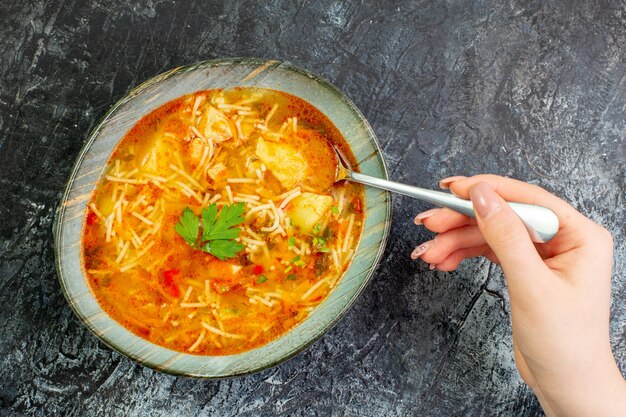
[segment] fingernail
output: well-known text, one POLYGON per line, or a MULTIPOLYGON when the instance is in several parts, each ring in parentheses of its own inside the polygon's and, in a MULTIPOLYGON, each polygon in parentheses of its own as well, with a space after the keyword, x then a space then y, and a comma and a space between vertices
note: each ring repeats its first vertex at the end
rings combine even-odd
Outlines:
POLYGON ((441 180, 440 180, 439 184, 440 188, 445 189, 449 189, 450 184, 453 182, 461 180, 467 178, 464 176, 451 176, 453 177, 448 177, 441 180))
POLYGON ((455 193, 453 189, 449 189, 449 190, 451 193, 452 194, 457 197, 462 198, 461 196, 455 193))
POLYGON ((420 256, 424 254, 432 245, 432 241, 427 241, 416 247, 411 254, 411 259, 415 260, 420 256))
POLYGON ((470 197, 473 203, 475 212, 477 213, 479 217, 487 218, 492 214, 498 211, 501 207, 501 202, 500 198, 493 188, 488 184, 484 182, 479 182, 470 189, 470 197))
POLYGON ((415 217, 414 222, 417 225, 421 225, 423 222, 423 220, 436 214, 442 209, 438 208, 434 208, 436 209, 431 209, 424 212, 420 213, 415 217))
POLYGON ((432 262, 429 266, 429 270, 434 270, 436 268, 436 264, 432 264, 432 262))

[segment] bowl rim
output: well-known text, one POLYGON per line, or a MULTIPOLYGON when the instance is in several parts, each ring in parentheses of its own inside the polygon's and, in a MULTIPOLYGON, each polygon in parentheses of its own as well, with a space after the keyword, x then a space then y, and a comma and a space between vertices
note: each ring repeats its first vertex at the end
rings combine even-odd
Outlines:
MULTIPOLYGON (((192 373, 172 367, 163 367, 135 356, 126 350, 124 346, 119 346, 99 333, 75 303, 64 281, 65 272, 61 264, 63 221, 67 202, 78 172, 87 153, 97 138, 99 131, 117 110, 147 88, 178 74, 203 68, 224 65, 253 64, 265 67, 274 65, 305 76, 331 92, 357 117, 371 139, 384 174, 384 178, 388 180, 388 172, 385 157, 377 137, 368 121, 352 101, 338 88, 325 79, 305 69, 296 66, 287 61, 249 57, 231 57, 206 60, 174 68, 151 77, 130 90, 107 111, 89 133, 76 158, 57 206, 52 229, 55 259, 55 269, 63 294, 71 308, 84 326, 100 341, 110 348, 139 364, 169 375, 203 379, 225 379, 258 373, 289 360, 309 347, 327 333, 349 312, 371 280, 379 265, 387 245, 392 218, 392 194, 385 191, 384 223, 378 249, 372 259, 372 264, 352 296, 332 319, 315 334, 291 352, 261 366, 239 372, 234 372, 227 375, 212 375, 192 373)), ((177 353, 182 353, 164 347, 142 338, 147 344, 177 353)), ((299 324, 274 340, 282 338, 302 323, 299 324)), ((342 276, 346 275, 353 264, 351 263, 342 276)), ((118 325, 127 330, 124 326, 111 318, 118 325)), ((265 345, 241 353, 250 352, 265 345)))

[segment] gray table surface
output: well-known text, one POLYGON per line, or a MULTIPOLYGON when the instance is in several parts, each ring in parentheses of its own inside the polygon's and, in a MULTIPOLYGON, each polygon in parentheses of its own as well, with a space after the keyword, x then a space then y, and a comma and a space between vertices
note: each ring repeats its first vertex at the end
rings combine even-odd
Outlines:
POLYGON ((454 273, 437 273, 409 259, 411 249, 431 234, 411 224, 414 215, 428 206, 402 197, 394 198, 392 236, 381 264, 368 288, 347 316, 308 350, 278 367, 248 377, 219 381, 206 381, 172 377, 142 367, 104 346, 79 323, 61 293, 54 268, 51 223, 67 176, 88 132, 114 102, 142 81, 168 69, 206 59, 233 56, 254 56, 288 61, 322 75, 344 91, 364 113, 380 139, 392 179, 433 188, 444 175, 490 172, 523 179, 547 188, 611 230, 615 238, 614 300, 611 319, 612 343, 622 371, 626 369, 625 199, 626 9, 624 1, 423 1, 411 2, 273 1, 265 2, 145 1, 133 5, 126 2, 3 0, 0 11, 0 415, 150 416, 267 415, 542 415, 538 403, 515 371, 510 332, 508 295, 500 269, 483 260, 467 261, 454 273))

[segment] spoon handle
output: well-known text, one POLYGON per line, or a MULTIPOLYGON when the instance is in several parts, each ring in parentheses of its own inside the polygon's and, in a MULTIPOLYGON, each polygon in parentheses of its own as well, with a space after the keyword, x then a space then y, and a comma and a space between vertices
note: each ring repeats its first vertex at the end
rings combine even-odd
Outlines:
MULTIPOLYGON (((405 195, 451 209, 470 217, 475 218, 472 202, 455 196, 449 193, 441 192, 408 185, 373 177, 356 172, 348 172, 348 178, 356 182, 405 195)), ((510 202, 509 205, 516 213, 525 224, 531 238, 533 242, 542 243, 549 241, 555 236, 559 228, 559 219, 553 211, 545 207, 521 203, 510 202)))

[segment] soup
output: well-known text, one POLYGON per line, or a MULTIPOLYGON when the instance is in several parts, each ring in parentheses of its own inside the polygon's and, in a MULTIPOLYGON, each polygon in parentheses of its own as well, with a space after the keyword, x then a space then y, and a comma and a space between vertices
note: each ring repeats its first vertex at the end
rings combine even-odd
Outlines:
POLYGON ((338 283, 354 255, 363 227, 363 191, 360 185, 345 182, 334 184, 336 158, 330 142, 355 166, 354 156, 333 123, 313 106, 299 98, 273 90, 250 88, 203 91, 169 102, 141 119, 124 137, 111 156, 104 173, 88 204, 82 243, 83 262, 89 285, 101 307, 127 329, 151 342, 178 351, 201 355, 222 355, 242 352, 268 343, 306 319, 338 283))

